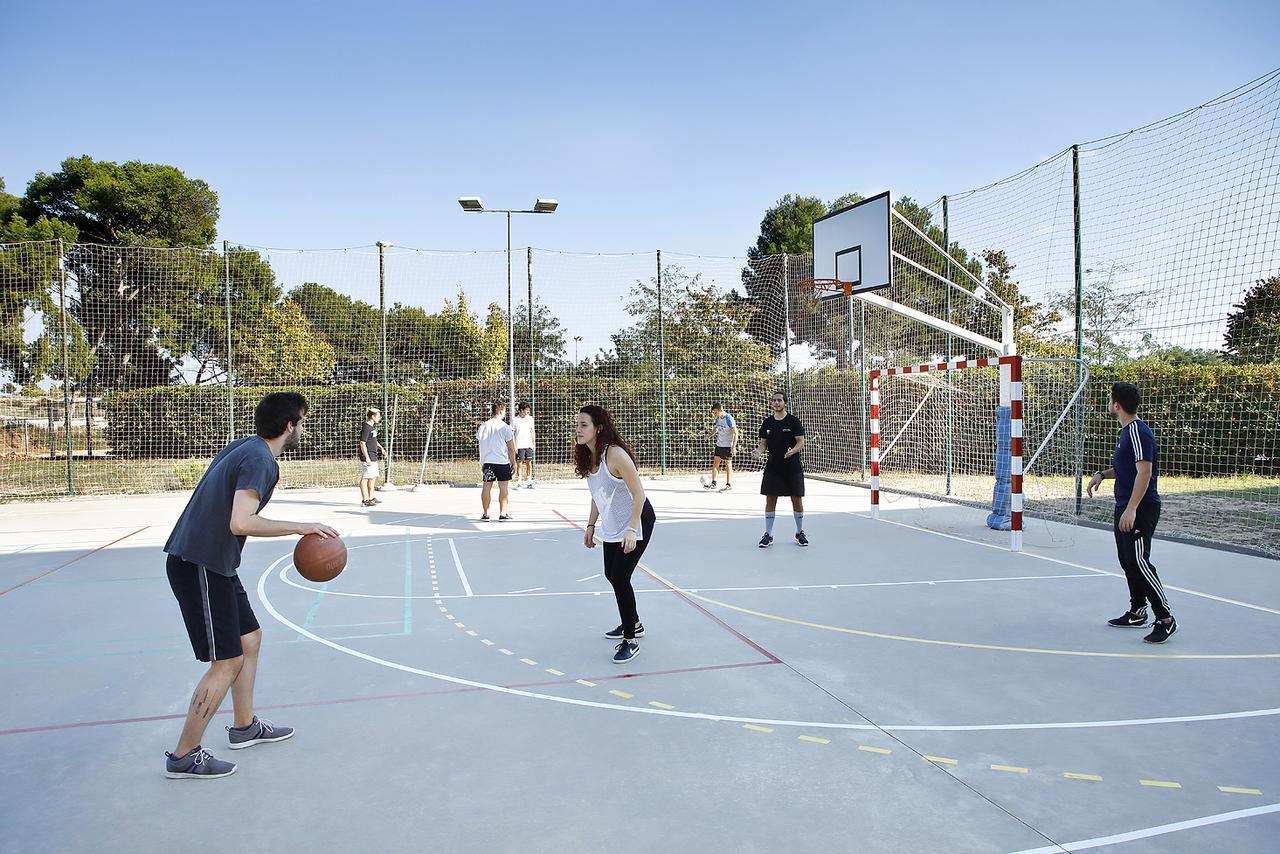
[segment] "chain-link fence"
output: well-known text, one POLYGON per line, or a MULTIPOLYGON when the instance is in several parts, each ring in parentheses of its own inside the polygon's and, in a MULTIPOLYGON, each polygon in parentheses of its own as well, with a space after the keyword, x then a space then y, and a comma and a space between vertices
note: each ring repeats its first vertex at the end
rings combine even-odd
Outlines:
MULTIPOLYGON (((296 251, 224 244, 219 250, 44 242, 0 246, 0 498, 190 488, 222 443, 252 431, 252 407, 267 389, 296 388, 311 401, 305 442, 281 462, 283 486, 354 485, 357 437, 368 406, 382 408, 387 475, 396 483, 472 482, 478 479, 474 433, 491 400, 529 401, 538 427, 538 476, 565 477, 571 472, 571 418, 585 401, 613 410, 646 472, 702 472, 710 455, 710 405, 720 401, 739 421, 748 448, 773 390, 785 390, 808 430, 807 470, 857 484, 867 478, 866 370, 982 354, 941 331, 859 301, 817 300, 798 284, 813 274, 808 255, 720 258, 658 252, 600 256, 521 248, 510 252, 444 252, 376 244, 334 251, 296 251)), ((1011 178, 923 206, 900 199, 894 223, 895 283, 887 298, 998 339, 999 321, 975 284, 1014 307, 1017 350, 1038 364, 1027 371, 1028 424, 1047 439, 1037 481, 1027 480, 1028 511, 1063 518, 1109 518, 1109 507, 1080 497, 1081 476, 1107 465, 1117 430, 1105 407, 1110 382, 1133 381, 1144 393, 1143 415, 1160 437, 1166 532, 1280 553, 1280 71, 1197 109, 1118 137, 1081 144, 1011 178), (1069 405, 1083 362, 1092 373, 1079 406, 1069 405)), ((886 385, 884 433, 901 432, 890 459, 903 473, 905 491, 977 504, 990 497, 996 387, 975 377, 969 385, 944 378, 908 383, 898 400, 886 385)))

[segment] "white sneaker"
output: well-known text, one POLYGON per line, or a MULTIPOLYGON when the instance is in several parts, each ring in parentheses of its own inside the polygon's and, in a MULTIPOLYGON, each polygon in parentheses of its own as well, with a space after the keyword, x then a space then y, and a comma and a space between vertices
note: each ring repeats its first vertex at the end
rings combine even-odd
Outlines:
POLYGON ((533 481, 531 480, 530 480, 526 482, 526 488, 529 489, 533 489, 535 485, 533 481))
POLYGON ((516 481, 512 486, 513 490, 522 488, 521 487, 521 483, 520 481, 516 481))

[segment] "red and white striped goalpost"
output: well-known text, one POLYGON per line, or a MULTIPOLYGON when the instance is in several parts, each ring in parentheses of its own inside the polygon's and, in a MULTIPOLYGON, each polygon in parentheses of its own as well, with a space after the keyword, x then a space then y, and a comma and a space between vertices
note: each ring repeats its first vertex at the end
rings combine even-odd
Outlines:
POLYGON ((897 375, 990 367, 999 367, 1003 399, 1007 393, 1011 421, 1010 464, 1011 483, 1010 498, 1010 550, 1019 552, 1022 547, 1024 497, 1023 492, 1023 400, 1022 359, 1018 354, 981 359, 919 364, 900 368, 874 369, 869 372, 870 416, 871 509, 873 518, 879 518, 880 490, 880 378, 897 375))

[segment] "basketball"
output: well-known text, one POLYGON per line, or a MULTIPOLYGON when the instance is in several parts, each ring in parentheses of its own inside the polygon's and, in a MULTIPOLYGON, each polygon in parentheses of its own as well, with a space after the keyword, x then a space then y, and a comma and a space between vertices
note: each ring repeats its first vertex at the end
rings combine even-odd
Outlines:
POLYGON ((338 576, 344 570, 347 560, 347 550, 342 538, 324 538, 315 533, 305 535, 296 543, 293 555, 294 566, 303 577, 312 582, 327 582, 338 576))

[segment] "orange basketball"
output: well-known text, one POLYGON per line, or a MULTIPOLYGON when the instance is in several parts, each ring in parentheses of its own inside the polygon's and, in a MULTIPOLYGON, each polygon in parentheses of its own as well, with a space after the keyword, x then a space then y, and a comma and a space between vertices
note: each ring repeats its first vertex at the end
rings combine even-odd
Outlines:
POLYGON ((342 538, 324 538, 317 534, 308 534, 301 537, 295 546, 293 557, 293 562, 299 573, 308 580, 314 582, 327 582, 338 576, 344 570, 347 560, 347 550, 342 538))

